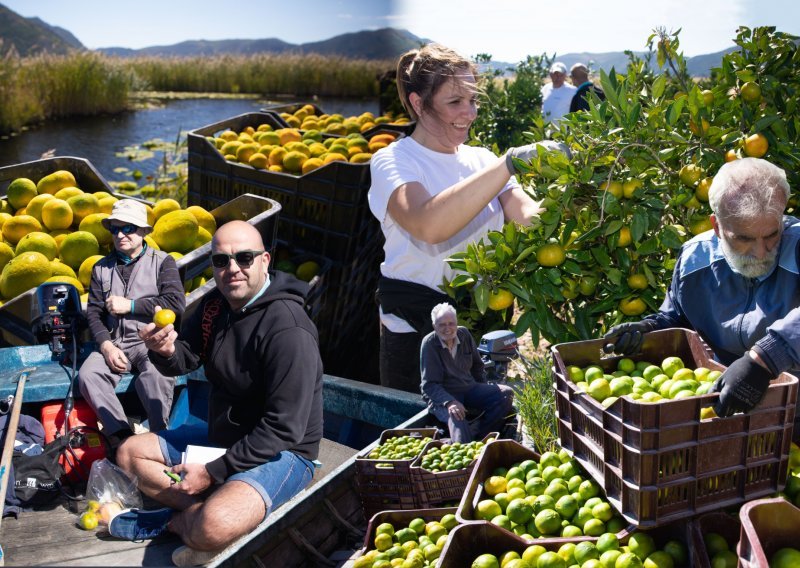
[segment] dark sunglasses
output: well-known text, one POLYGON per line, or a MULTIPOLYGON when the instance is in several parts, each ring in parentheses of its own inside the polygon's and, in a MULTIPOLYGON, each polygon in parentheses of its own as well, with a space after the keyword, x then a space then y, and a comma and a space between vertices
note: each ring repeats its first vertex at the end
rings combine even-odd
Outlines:
POLYGON ((263 254, 265 251, 247 250, 243 251, 239 251, 233 254, 219 253, 215 253, 211 255, 211 263, 216 268, 227 268, 232 257, 240 268, 247 268, 251 266, 257 256, 263 254))
POLYGON ((139 228, 138 226, 131 224, 128 224, 119 226, 110 225, 107 230, 115 237, 120 231, 126 236, 136 232, 139 228))

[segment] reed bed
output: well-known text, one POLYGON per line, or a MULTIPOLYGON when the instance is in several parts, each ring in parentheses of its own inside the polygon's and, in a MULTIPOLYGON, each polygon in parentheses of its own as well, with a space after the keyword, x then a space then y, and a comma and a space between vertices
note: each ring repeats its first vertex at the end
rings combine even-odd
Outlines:
POLYGON ((29 124, 59 117, 118 113, 132 108, 132 94, 143 90, 230 93, 251 93, 266 96, 292 95, 298 97, 374 97, 378 95, 378 75, 393 66, 393 62, 363 60, 313 54, 260 54, 245 56, 222 55, 205 57, 173 58, 146 57, 124 58, 105 56, 95 52, 75 52, 69 55, 43 55, 22 58, 11 53, 0 58, 0 134, 14 132, 29 124))

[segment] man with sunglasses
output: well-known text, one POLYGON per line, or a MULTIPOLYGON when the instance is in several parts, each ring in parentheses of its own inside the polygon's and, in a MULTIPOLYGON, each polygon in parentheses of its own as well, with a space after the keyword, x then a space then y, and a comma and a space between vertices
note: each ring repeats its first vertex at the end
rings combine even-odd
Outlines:
POLYGON ((150 431, 157 431, 166 428, 173 396, 174 377, 164 375, 149 361, 147 349, 138 334, 140 329, 151 322, 157 306, 172 309, 178 316, 185 310, 185 295, 175 260, 170 255, 147 246, 144 238, 152 229, 147 220, 147 211, 144 204, 130 199, 121 199, 114 204, 111 215, 103 220, 103 226, 112 234, 114 250, 94 265, 88 295, 87 318, 91 334, 99 349, 91 353, 79 370, 79 388, 84 398, 96 413, 113 448, 133 433, 115 390, 124 372, 138 371, 135 387, 147 415, 150 431))
POLYGON ((178 332, 170 325, 158 330, 152 324, 140 332, 155 365, 166 374, 183 374, 203 366, 211 388, 209 395, 208 428, 186 427, 128 438, 117 453, 118 465, 138 478, 141 491, 168 507, 152 511, 126 510, 113 519, 108 530, 115 537, 134 540, 152 538, 168 530, 178 534, 187 546, 178 549, 172 557, 177 565, 203 564, 235 540, 256 528, 272 511, 301 490, 311 481, 322 435, 322 367, 316 329, 302 306, 309 286, 284 272, 268 273, 270 257, 256 228, 242 221, 231 221, 221 226, 213 237, 211 258, 217 289, 210 293, 178 332), (225 448, 225 454, 207 463, 181 463, 181 453, 188 444, 225 448), (183 476, 177 483, 164 474, 165 470, 183 476))

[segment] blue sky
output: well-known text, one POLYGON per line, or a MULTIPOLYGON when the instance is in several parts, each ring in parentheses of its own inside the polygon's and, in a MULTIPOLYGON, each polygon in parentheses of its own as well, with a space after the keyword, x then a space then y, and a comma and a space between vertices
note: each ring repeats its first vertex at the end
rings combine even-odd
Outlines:
POLYGON ((418 36, 443 43, 468 56, 489 52, 496 61, 516 62, 532 54, 643 50, 648 36, 656 25, 672 30, 680 29, 683 52, 688 56, 714 52, 730 47, 738 26, 776 25, 779 30, 800 35, 800 3, 795 0, 611 0, 369 0, 295 0, 291 2, 252 0, 242 3, 213 0, 138 0, 134 2, 111 0, 0 0, 2 4, 24 16, 33 16, 71 31, 86 47, 140 47, 171 44, 190 39, 278 38, 291 43, 317 41, 344 33, 384 27, 406 28, 418 36))

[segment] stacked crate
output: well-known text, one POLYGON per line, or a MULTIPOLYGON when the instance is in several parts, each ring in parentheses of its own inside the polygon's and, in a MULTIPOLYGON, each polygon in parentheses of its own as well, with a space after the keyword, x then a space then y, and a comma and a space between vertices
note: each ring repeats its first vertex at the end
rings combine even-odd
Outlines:
POLYGON ((316 319, 326 373, 370 381, 377 381, 378 310, 373 298, 380 272, 379 267, 383 254, 383 236, 378 222, 370 213, 367 198, 370 182, 369 163, 332 162, 303 175, 255 169, 248 165, 226 161, 207 138, 223 130, 241 131, 246 127, 267 124, 276 129, 285 127, 278 116, 270 111, 244 114, 194 130, 188 134, 189 162, 189 204, 212 207, 246 193, 268 197, 280 203, 282 208, 278 226, 278 244, 289 248, 293 255, 318 255, 331 263, 321 308, 316 319))

